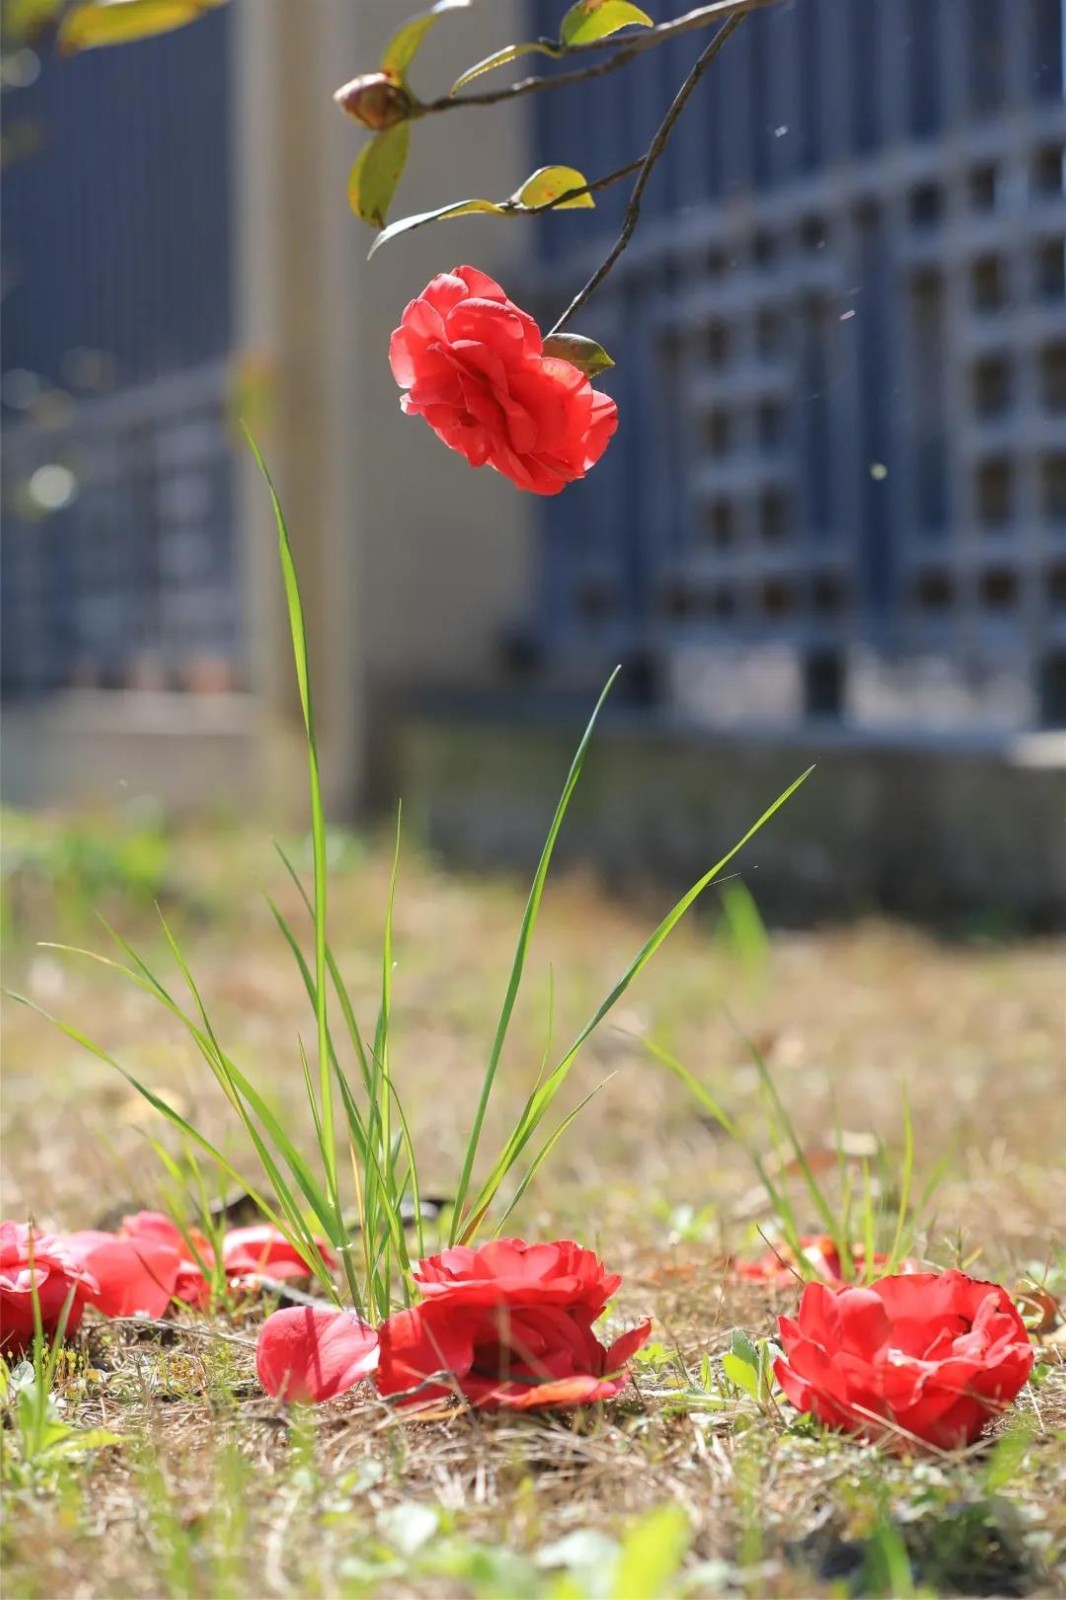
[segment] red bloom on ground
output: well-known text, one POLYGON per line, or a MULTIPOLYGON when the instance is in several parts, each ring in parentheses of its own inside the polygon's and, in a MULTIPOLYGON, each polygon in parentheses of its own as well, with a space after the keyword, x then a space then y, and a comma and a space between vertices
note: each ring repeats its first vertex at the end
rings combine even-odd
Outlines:
MULTIPOLYGON (((263 1276, 279 1281, 306 1278, 314 1271, 305 1256, 272 1224, 260 1224, 227 1231, 222 1244, 222 1261, 231 1286, 250 1283, 263 1276)), ((315 1244, 327 1268, 332 1269, 336 1266, 336 1257, 325 1241, 316 1239, 315 1244)))
MULTIPOLYGON (((280 1281, 307 1278, 313 1272, 307 1261, 273 1224, 258 1224, 227 1231, 221 1245, 222 1265, 231 1288, 253 1288, 261 1276, 280 1281)), ((203 1234, 193 1228, 185 1235, 168 1216, 154 1212, 141 1212, 123 1219, 120 1235, 134 1239, 166 1244, 179 1253, 180 1263, 173 1293, 174 1298, 197 1308, 206 1306, 210 1297, 210 1283, 204 1269, 210 1272, 215 1264, 215 1253, 203 1234)), ((315 1240, 327 1268, 335 1267, 335 1256, 325 1241, 315 1240)))
POLYGON ((199 1230, 190 1229, 184 1234, 171 1218, 160 1212, 142 1211, 123 1218, 119 1231, 120 1236, 169 1244, 179 1254, 179 1265, 172 1298, 199 1309, 206 1306, 210 1298, 210 1282, 204 1273, 214 1267, 214 1253, 207 1239, 199 1230))
POLYGON ((109 1318, 141 1315, 156 1318, 164 1314, 174 1295, 181 1262, 180 1255, 172 1244, 156 1238, 128 1238, 102 1231, 88 1230, 64 1236, 62 1242, 75 1258, 97 1281, 97 1289, 88 1295, 89 1303, 109 1318))
POLYGON ((490 465, 524 490, 550 496, 584 475, 600 459, 617 426, 617 407, 610 397, 592 388, 587 376, 569 362, 543 355, 543 339, 534 319, 510 301, 498 283, 472 267, 463 266, 435 278, 407 308, 390 341, 389 357, 394 377, 405 392, 401 404, 406 414, 422 416, 447 446, 463 455, 472 466, 490 465))
POLYGON ((627 1386, 626 1362, 648 1337, 651 1322, 642 1323, 605 1348, 595 1336, 584 1313, 551 1303, 481 1305, 455 1301, 446 1296, 390 1317, 380 1329, 380 1357, 375 1380, 380 1393, 411 1405, 423 1405, 460 1395, 477 1408, 522 1410, 575 1406, 616 1397, 627 1386), (439 1374, 447 1374, 438 1384, 430 1381, 439 1374))
POLYGON ((375 1370, 378 1360, 378 1334, 353 1312, 326 1306, 285 1308, 274 1313, 263 1323, 257 1342, 256 1362, 259 1378, 268 1393, 288 1401, 323 1402, 339 1396, 375 1370))
POLYGON ((785 1354, 775 1362, 776 1377, 793 1405, 827 1424, 872 1440, 905 1446, 916 1439, 945 1450, 973 1443, 988 1423, 1015 1399, 1030 1374, 1035 1355, 1024 1322, 1004 1289, 955 1271, 942 1273, 889 1276, 867 1287, 834 1289, 819 1283, 806 1284, 796 1318, 779 1317, 779 1333, 785 1354))
POLYGON ((0 1223, 0 1351, 17 1356, 32 1346, 35 1329, 33 1295, 37 1293, 43 1334, 51 1340, 57 1332, 64 1306, 70 1301, 64 1332, 72 1335, 79 1326, 85 1306, 100 1288, 95 1277, 59 1237, 38 1232, 28 1225, 7 1221, 0 1223))
MULTIPOLYGON (((729 1267, 737 1278, 780 1286, 788 1286, 803 1278, 805 1271, 786 1242, 780 1241, 756 1261, 732 1260, 729 1267)), ((843 1265, 838 1246, 829 1235, 801 1236, 799 1240, 803 1264, 825 1282, 835 1285, 844 1284, 843 1265)), ((861 1278, 866 1270, 865 1246, 855 1241, 850 1246, 854 1275, 861 1278)), ((899 1273, 911 1274, 918 1271, 917 1263, 908 1258, 900 1262, 895 1270, 899 1273)), ((885 1265, 890 1257, 878 1251, 873 1257, 873 1266, 878 1267, 885 1265)))
POLYGON ((511 1239, 493 1241, 478 1249, 459 1246, 419 1263, 412 1274, 425 1297, 423 1304, 387 1318, 376 1335, 352 1313, 325 1307, 281 1311, 266 1320, 260 1333, 257 1360, 260 1377, 268 1391, 285 1399, 330 1399, 372 1373, 380 1394, 406 1404, 425 1404, 461 1395, 477 1407, 521 1409, 573 1406, 616 1397, 626 1385, 625 1363, 647 1338, 651 1323, 644 1323, 605 1348, 591 1329, 621 1280, 606 1271, 596 1254, 567 1241, 535 1245, 511 1239))
POLYGON ((601 1313, 621 1282, 621 1275, 607 1273, 598 1255, 568 1240, 530 1244, 518 1239, 496 1239, 478 1248, 457 1246, 417 1263, 412 1275, 426 1299, 446 1299, 451 1305, 488 1306, 534 1302, 539 1306, 551 1305, 582 1314, 591 1324, 601 1313))

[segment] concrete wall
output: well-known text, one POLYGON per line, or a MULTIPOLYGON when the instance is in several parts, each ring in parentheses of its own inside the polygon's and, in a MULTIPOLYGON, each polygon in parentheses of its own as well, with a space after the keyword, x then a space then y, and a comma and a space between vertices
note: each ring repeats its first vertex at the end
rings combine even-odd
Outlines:
MULTIPOLYGON (((655 881, 681 891, 731 848, 793 779, 815 762, 815 772, 728 868, 742 872, 765 913, 787 920, 829 918, 885 910, 948 925, 988 915, 1031 927, 1066 924, 1066 734, 1039 734, 980 746, 906 742, 789 730, 757 736, 739 731, 712 735, 606 719, 597 732, 556 852, 560 861, 591 860, 622 893, 655 881)), ((447 857, 478 867, 535 863, 583 727, 577 717, 544 717, 522 726, 514 717, 468 712, 408 716, 400 734, 402 790, 406 814, 447 857)))

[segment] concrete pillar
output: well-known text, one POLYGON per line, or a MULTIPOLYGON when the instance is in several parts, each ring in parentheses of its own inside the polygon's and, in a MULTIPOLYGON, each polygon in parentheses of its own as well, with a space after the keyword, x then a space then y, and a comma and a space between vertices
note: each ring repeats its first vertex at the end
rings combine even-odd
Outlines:
MULTIPOLYGON (((304 594, 327 804, 336 816, 351 812, 380 784, 389 706, 413 688, 490 682, 498 628, 526 604, 532 505, 489 472, 474 473, 419 422, 403 418, 387 362, 387 339, 405 304, 433 274, 467 260, 504 279, 530 242, 527 223, 481 218, 441 224, 397 241, 366 262, 372 235, 348 210, 346 175, 366 135, 332 105, 332 90, 357 72, 372 69, 401 16, 392 0, 236 0, 238 164, 234 187, 239 245, 235 292, 242 351, 273 374, 272 420, 261 441, 286 510, 304 594)), ((258 699, 262 798, 269 808, 285 813, 298 803, 304 783, 298 714, 269 504, 252 463, 241 471, 250 674, 258 699)), ((515 107, 448 114, 413 128, 411 163, 392 214, 396 216, 469 195, 504 196, 533 169, 526 101, 515 107)), ((464 66, 527 29, 518 0, 500 0, 489 10, 445 14, 424 46, 412 78, 427 98, 444 91, 464 66)))

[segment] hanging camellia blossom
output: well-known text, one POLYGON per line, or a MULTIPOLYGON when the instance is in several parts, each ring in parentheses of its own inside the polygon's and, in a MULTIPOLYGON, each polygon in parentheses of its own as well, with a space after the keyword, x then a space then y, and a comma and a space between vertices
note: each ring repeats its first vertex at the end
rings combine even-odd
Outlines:
POLYGON ((265 1320, 257 1344, 257 1370, 267 1392, 287 1400, 328 1401, 370 1376, 381 1395, 404 1407, 434 1406, 460 1398, 480 1409, 526 1410, 571 1407, 617 1397, 628 1383, 627 1362, 648 1337, 650 1323, 646 1321, 605 1346, 591 1329, 621 1281, 592 1253, 567 1240, 533 1245, 517 1239, 499 1239, 478 1248, 456 1247, 417 1264, 412 1275, 424 1298, 421 1303, 387 1318, 376 1331, 348 1310, 326 1307, 286 1308, 265 1320))
POLYGON ((902 1450, 918 1442, 944 1450, 958 1449, 976 1440, 988 1424, 1014 1401, 1031 1373, 1035 1354, 1022 1319, 1004 1288, 955 1272, 891 1275, 864 1287, 837 1288, 810 1282, 804 1289, 796 1318, 780 1317, 779 1334, 784 1353, 775 1363, 775 1373, 791 1404, 827 1425, 902 1450))
POLYGON ((390 342, 389 358, 394 377, 404 392, 401 403, 405 414, 422 416, 441 440, 475 467, 490 465, 523 490, 552 496, 583 476, 599 461, 618 425, 617 405, 608 395, 593 389, 587 376, 569 361, 545 355, 542 335, 534 319, 511 301, 497 282, 473 267, 461 266, 437 277, 406 308, 390 342))

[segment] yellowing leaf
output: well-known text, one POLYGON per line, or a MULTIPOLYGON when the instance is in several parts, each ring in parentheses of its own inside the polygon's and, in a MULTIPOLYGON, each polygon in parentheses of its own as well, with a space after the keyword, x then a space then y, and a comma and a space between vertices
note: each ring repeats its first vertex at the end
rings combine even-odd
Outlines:
MULTIPOLYGON (((530 208, 546 205, 573 191, 587 189, 588 179, 577 169, 566 166, 546 166, 536 171, 522 186, 512 198, 515 203, 530 208)), ((562 201, 556 209, 585 208, 594 208, 595 202, 592 195, 586 192, 562 201)))
POLYGON ((383 228, 389 206, 406 165, 410 134, 410 124, 403 122, 376 135, 361 151, 350 172, 348 184, 348 196, 351 207, 363 221, 376 228, 383 228))
POLYGON ((590 378, 614 366, 614 362, 601 345, 588 337, 566 333, 552 334, 545 339, 543 349, 546 356, 564 360, 577 367, 590 378))
POLYGON ((438 0, 429 10, 406 23, 393 35, 381 59, 381 69, 399 80, 403 80, 426 35, 446 11, 468 7, 472 0, 438 0))
POLYGON ((489 200, 475 198, 452 203, 433 210, 403 218, 383 229, 368 253, 368 259, 387 241, 403 233, 433 222, 478 213, 501 215, 508 214, 505 207, 489 200))
POLYGON ((56 43, 61 53, 70 54, 98 47, 133 41, 167 32, 193 22, 227 0, 89 0, 68 13, 60 27, 56 43))
POLYGON ((554 57, 559 54, 558 47, 545 41, 513 44, 505 47, 467 69, 455 82, 449 92, 453 95, 480 76, 508 63, 525 54, 538 53, 554 57))
POLYGON ((605 38, 628 26, 654 27, 654 21, 641 8, 627 0, 578 0, 564 16, 560 34, 561 42, 567 46, 586 44, 605 38))

